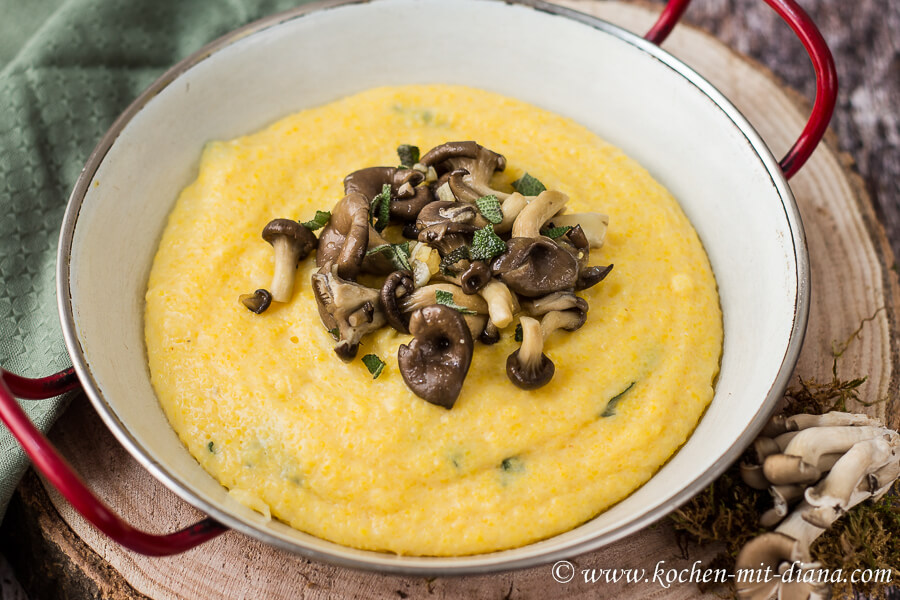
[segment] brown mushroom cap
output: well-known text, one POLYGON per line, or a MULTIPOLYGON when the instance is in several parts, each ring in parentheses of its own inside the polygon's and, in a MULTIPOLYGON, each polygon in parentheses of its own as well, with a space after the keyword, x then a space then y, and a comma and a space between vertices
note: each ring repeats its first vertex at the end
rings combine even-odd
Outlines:
POLYGON ((349 193, 335 205, 330 219, 320 235, 319 248, 316 259, 317 266, 321 267, 330 262, 337 263, 339 277, 353 281, 358 275, 365 257, 369 240, 369 203, 365 196, 358 192, 349 193))
POLYGON ((386 279, 382 287, 380 296, 388 324, 403 333, 409 333, 409 317, 401 311, 398 300, 412 293, 415 288, 413 279, 410 273, 406 271, 393 271, 386 279))
POLYGON ((506 367, 508 377, 516 386, 526 390, 536 389, 545 385, 551 380, 555 372, 555 365, 543 352, 543 336, 540 324, 537 320, 530 317, 522 316, 520 320, 523 338, 521 346, 508 357, 506 367))
POLYGON ((425 178, 424 173, 411 169, 399 169, 395 167, 371 167, 358 170, 345 177, 344 182, 345 194, 360 193, 364 195, 370 203, 375 196, 381 192, 385 184, 390 185, 391 189, 390 216, 399 220, 408 221, 414 221, 420 210, 434 199, 429 187, 422 184, 425 178))
POLYGON ((544 296, 553 292, 574 289, 578 276, 578 263, 573 255, 548 238, 511 238, 507 244, 508 251, 496 258, 491 265, 491 269, 495 276, 513 291, 523 296, 530 297, 544 296))
MULTIPOLYGON (((506 167, 505 157, 472 141, 449 142, 436 147, 421 157, 420 163, 426 167, 433 166, 438 174, 461 170, 466 170, 464 175, 458 174, 456 180, 450 179, 452 193, 460 200, 471 202, 484 195, 493 194, 502 200, 510 194, 490 188, 490 181, 494 171, 503 171, 506 167)), ((439 189, 441 185, 440 181, 434 189, 439 189)))
POLYGON ((431 245, 438 249, 442 258, 468 241, 474 233, 476 228, 473 223, 477 215, 477 211, 473 205, 449 201, 434 201, 425 206, 417 217, 416 224, 418 231, 418 240, 431 245))
POLYGON ((492 275, 490 268, 484 261, 472 261, 460 277, 460 286, 465 294, 473 294, 477 293, 485 287, 491 279, 492 275))
POLYGON ((243 294, 239 296, 239 300, 247 309, 256 314, 260 314, 266 311, 272 303, 272 295, 267 289, 258 289, 252 294, 243 294))
POLYGON ((307 228, 296 221, 290 219, 281 218, 270 221, 265 227, 262 232, 262 236, 265 241, 273 245, 281 238, 288 239, 297 249, 298 260, 305 258, 312 250, 316 248, 318 241, 314 234, 307 228))
POLYGON ((431 403, 449 409, 455 404, 470 366, 473 352, 473 342, 471 334, 461 313, 449 307, 435 304, 417 310, 411 315, 409 329, 415 338, 407 345, 401 345, 398 351, 398 364, 404 380, 409 388, 418 396, 431 403))
POLYGON ((295 271, 300 260, 306 257, 316 246, 318 241, 309 229, 295 221, 281 218, 270 221, 263 230, 262 238, 273 246, 275 257, 274 271, 270 287, 271 299, 278 302, 288 302, 293 294, 295 271))

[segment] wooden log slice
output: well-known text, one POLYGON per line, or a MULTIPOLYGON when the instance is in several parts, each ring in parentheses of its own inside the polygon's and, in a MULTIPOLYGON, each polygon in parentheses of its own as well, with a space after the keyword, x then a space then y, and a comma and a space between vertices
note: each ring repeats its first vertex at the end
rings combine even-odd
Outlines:
MULTIPOLYGON (((700 596, 695 583, 673 583, 667 588, 651 580, 659 560, 668 568, 689 568, 697 559, 707 567, 719 548, 691 549, 689 558, 679 549, 667 520, 598 551, 571 559, 580 574, 568 585, 553 581, 550 566, 488 576, 429 579, 382 575, 343 569, 297 557, 233 532, 182 555, 169 558, 148 558, 124 550, 93 530, 52 488, 45 491, 27 479, 11 515, 18 522, 35 521, 13 533, 30 543, 65 549, 45 557, 55 568, 40 565, 39 552, 23 553, 31 566, 18 559, 17 568, 35 572, 45 579, 65 571, 58 585, 90 591, 90 598, 152 598, 157 600, 267 598, 495 598, 690 598, 700 596), (579 570, 645 568, 648 581, 585 583, 579 570)), ((843 350, 836 367, 841 378, 869 377, 860 392, 864 401, 885 400, 868 408, 853 405, 851 409, 880 417, 896 429, 900 423, 900 407, 890 391, 896 389, 898 373, 898 311, 900 295, 890 247, 859 177, 852 172, 850 159, 837 153, 834 139, 828 139, 791 183, 803 216, 812 263, 812 303, 809 327, 796 375, 819 381, 830 381, 836 344, 843 350)), ((162 533, 189 524, 201 516, 142 469, 113 439, 83 397, 69 410, 53 431, 52 438, 99 496, 137 527, 162 533)), ((778 83, 766 69, 734 53, 708 34, 681 26, 664 47, 696 69, 729 97, 757 128, 777 157, 786 151, 806 122, 808 103, 778 83)), ((648 30, 658 10, 612 2, 567 0, 565 4, 641 32, 648 30)))

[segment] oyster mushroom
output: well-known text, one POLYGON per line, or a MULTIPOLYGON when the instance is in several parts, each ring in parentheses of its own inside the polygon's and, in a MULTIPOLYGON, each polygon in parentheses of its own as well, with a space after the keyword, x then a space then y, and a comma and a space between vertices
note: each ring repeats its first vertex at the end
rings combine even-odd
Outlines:
POLYGON ((382 191, 384 185, 390 185, 391 189, 390 216, 399 220, 408 221, 414 221, 418 213, 423 207, 434 199, 428 186, 423 184, 425 180, 425 174, 413 169, 399 169, 395 167, 371 167, 358 170, 348 175, 344 180, 345 194, 360 193, 365 196, 370 203, 374 197, 382 191))
POLYGON ((399 299, 399 306, 402 314, 408 315, 417 310, 426 306, 437 304, 437 291, 446 292, 452 294, 453 302, 467 313, 463 315, 473 338, 478 337, 483 333, 487 320, 488 306, 480 296, 464 294, 459 286, 449 283, 436 283, 417 288, 414 292, 399 299))
POLYGON ((322 322, 329 331, 338 330, 339 338, 334 350, 345 361, 353 360, 357 353, 360 339, 366 334, 383 326, 386 321, 380 302, 380 291, 340 278, 338 264, 328 262, 312 278, 312 284, 322 322))
POLYGON ((560 245, 570 251, 575 258, 578 265, 578 277, 575 287, 578 291, 590 288, 604 279, 611 271, 614 265, 600 266, 588 266, 591 246, 584 231, 580 225, 576 225, 557 240, 560 245))
POLYGON ((540 230, 547 221, 565 207, 569 199, 567 195, 557 191, 547 190, 542 192, 519 212, 512 226, 512 238, 536 238, 540 236, 540 230))
POLYGON ((239 300, 247 309, 256 314, 260 314, 266 311, 270 306, 272 299, 271 293, 265 289, 258 289, 252 294, 243 294, 239 296, 239 300))
POLYGON ((398 350, 398 364, 403 378, 407 385, 414 393, 428 402, 448 409, 453 407, 461 390, 471 362, 474 344, 469 329, 460 313, 446 306, 434 304, 416 310, 410 317, 409 329, 415 338, 407 345, 401 345, 398 350))
POLYGON ((460 176, 453 195, 458 191, 469 203, 482 196, 494 195, 502 201, 510 194, 491 188, 490 183, 494 172, 503 171, 506 166, 506 158, 472 141, 443 143, 432 149, 420 158, 420 164, 426 167, 434 167, 438 174, 460 170, 465 170, 467 174, 460 176))
POLYGON ((516 309, 516 303, 508 287, 503 283, 495 279, 489 279, 480 291, 481 296, 486 301, 491 324, 496 328, 502 329, 509 325, 512 321, 514 313, 516 309))
POLYGON ((737 558, 735 568, 737 573, 746 572, 765 572, 768 576, 750 577, 748 582, 740 578, 736 579, 738 597, 747 600, 769 600, 773 598, 795 598, 799 600, 805 598, 819 598, 823 600, 829 596, 827 586, 821 583, 809 583, 807 578, 794 574, 790 582, 783 582, 781 576, 787 565, 792 565, 794 561, 801 560, 800 570, 816 569, 820 565, 799 559, 802 549, 799 542, 788 535, 778 532, 770 532, 759 536, 743 547, 737 558))
POLYGON ((395 271, 387 277, 381 289, 380 296, 386 319, 389 325, 403 333, 409 333, 409 316, 401 311, 399 301, 415 291, 415 282, 407 271, 395 271))
POLYGON ((501 209, 503 217, 500 223, 494 226, 495 231, 499 234, 510 232, 514 223, 518 216, 528 203, 527 198, 520 193, 515 192, 502 201, 501 205, 501 209))
MULTIPOLYGON (((490 267, 483 261, 471 261, 465 271, 459 276, 460 286, 464 293, 469 294, 475 294, 482 290, 493 281, 490 267)), ((505 325, 500 325, 500 327, 505 327, 505 325)))
POLYGON ((319 237, 319 247, 316 258, 317 264, 320 268, 329 263, 334 263, 342 279, 355 280, 361 269, 369 244, 370 227, 369 222, 369 202, 362 193, 353 192, 348 194, 337 203, 333 209, 331 217, 319 237))
POLYGON ((555 227, 567 226, 572 227, 580 226, 584 233, 591 249, 598 249, 604 244, 608 227, 609 217, 604 214, 593 212, 587 213, 573 213, 554 216, 550 224, 555 227))
MULTIPOLYGON (((804 518, 809 522, 821 527, 827 527, 848 510, 852 495, 866 478, 891 463, 899 463, 898 450, 900 443, 898 436, 894 435, 893 444, 885 436, 860 442, 848 450, 835 464, 827 476, 815 486, 807 489, 805 493, 805 499, 813 508, 805 513, 804 518)), ((877 488, 869 491, 877 494, 877 488)))
POLYGON ((438 200, 427 205, 419 214, 416 221, 418 232, 418 241, 428 244, 438 249, 442 257, 452 252, 470 240, 475 230, 474 222, 477 215, 477 209, 472 205, 456 202, 450 202, 438 200))
POLYGON ((558 291, 574 289, 578 279, 579 270, 576 258, 569 252, 548 238, 544 237, 528 238, 512 237, 507 244, 508 251, 495 258, 491 265, 491 270, 497 278, 508 286, 510 290, 527 297, 539 297, 558 291))
POLYGON ((271 299, 278 302, 286 302, 290 300, 293 290, 296 269, 299 261, 306 257, 317 246, 318 241, 311 231, 294 220, 278 218, 271 221, 266 225, 262 232, 263 239, 272 245, 275 253, 275 266, 271 286, 271 299))
POLYGON ((524 316, 519 319, 522 327, 523 340, 519 349, 510 354, 507 360, 507 376, 514 384, 522 389, 529 390, 545 386, 552 378, 556 369, 553 363, 543 352, 543 337, 540 322, 530 317, 524 316))

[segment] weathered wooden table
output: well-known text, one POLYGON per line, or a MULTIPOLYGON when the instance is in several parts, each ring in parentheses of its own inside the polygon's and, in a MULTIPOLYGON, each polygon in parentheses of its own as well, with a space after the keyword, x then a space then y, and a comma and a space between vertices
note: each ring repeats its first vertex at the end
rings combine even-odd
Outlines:
MULTIPOLYGON (((890 246, 900 252, 900 210, 897 178, 900 173, 900 129, 897 122, 900 105, 900 10, 885 0, 849 2, 820 0, 803 2, 822 29, 836 55, 842 90, 833 126, 835 132, 792 183, 806 225, 813 270, 813 303, 809 331, 797 372, 808 378, 829 379, 833 342, 845 339, 868 318, 841 358, 838 369, 844 378, 867 375, 863 399, 889 398, 867 411, 900 427, 897 381, 900 376, 900 291, 890 246)), ((481 598, 610 597, 693 597, 700 594, 692 583, 665 588, 644 584, 602 585, 573 582, 565 586, 553 582, 549 567, 490 576, 430 580, 359 573, 301 559, 232 533, 177 558, 151 559, 125 552, 95 532, 32 473, 21 485, 0 535, 6 553, 34 598, 186 598, 477 597, 481 598)), ((799 43, 760 0, 696 0, 686 19, 759 62, 746 60, 709 35, 688 28, 677 30, 665 45, 724 91, 757 127, 777 156, 784 152, 802 126, 814 88, 811 69, 799 43)), ((190 522, 198 515, 143 471, 113 440, 83 398, 76 401, 53 432, 53 439, 103 498, 137 525, 157 532, 190 522)), ((692 549, 689 560, 681 555, 666 521, 597 552, 572 559, 580 568, 649 567, 664 559, 673 567, 685 567, 698 559, 708 563, 718 548, 692 549)), ((658 5, 569 0, 563 3, 639 31, 647 30, 658 5)))

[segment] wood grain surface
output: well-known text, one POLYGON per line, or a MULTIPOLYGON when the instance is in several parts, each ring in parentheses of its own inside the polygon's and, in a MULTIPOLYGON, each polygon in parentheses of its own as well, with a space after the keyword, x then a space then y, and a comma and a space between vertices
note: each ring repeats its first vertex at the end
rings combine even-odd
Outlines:
MULTIPOLYGON (((884 106, 898 91, 874 73, 897 73, 897 50, 888 57, 869 58, 845 46, 848 27, 864 46, 881 44, 878 53, 896 42, 873 16, 865 35, 857 31, 860 15, 844 10, 843 2, 803 2, 818 19, 837 53, 840 72, 846 71, 853 60, 870 61, 857 76, 855 92, 844 90, 835 123, 838 130, 791 182, 806 226, 813 273, 812 308, 807 336, 796 374, 819 380, 830 379, 834 345, 851 340, 837 365, 842 378, 869 376, 862 390, 863 400, 884 400, 871 408, 851 407, 883 418, 893 427, 900 427, 900 405, 896 394, 900 364, 900 339, 897 316, 900 295, 889 242, 879 222, 879 210, 887 220, 897 216, 895 247, 900 245, 900 207, 896 207, 896 184, 881 175, 888 171, 898 174, 896 104, 884 106), (844 150, 852 151, 868 178, 860 178, 844 150), (866 193, 868 187, 879 197, 876 210, 866 193), (871 131, 884 133, 873 142, 871 131)), ((675 584, 667 589, 652 583, 554 583, 549 566, 491 576, 429 579, 389 576, 347 570, 289 555, 234 532, 179 557, 153 559, 126 552, 95 532, 55 493, 31 478, 24 483, 10 512, 21 527, 4 526, 6 552, 37 599, 70 597, 179 599, 234 598, 691 598, 701 596, 693 583, 675 584), (70 596, 54 595, 46 590, 74 590, 70 596), (50 567, 38 565, 43 547, 50 567), (33 554, 15 550, 34 546, 33 554)), ((777 156, 783 153, 803 126, 812 94, 812 70, 788 29, 771 18, 761 0, 697 0, 686 15, 724 40, 689 28, 678 28, 664 47, 703 74, 728 96, 758 129, 777 156), (729 45, 762 61, 763 65, 740 57, 729 45), (800 90, 799 94, 788 89, 778 77, 800 90)), ((53 432, 53 439, 101 497, 139 527, 164 532, 189 523, 201 516, 148 475, 115 441, 84 400, 76 401, 53 432)), ((571 558, 578 569, 652 568, 663 559, 666 567, 685 568, 698 559, 708 564, 718 547, 679 549, 670 526, 665 521, 594 553, 571 558)), ((646 31, 658 7, 591 0, 566 0, 565 5, 601 16, 635 31, 646 31)), ((852 3, 869 16, 879 6, 888 11, 887 1, 852 3)))

